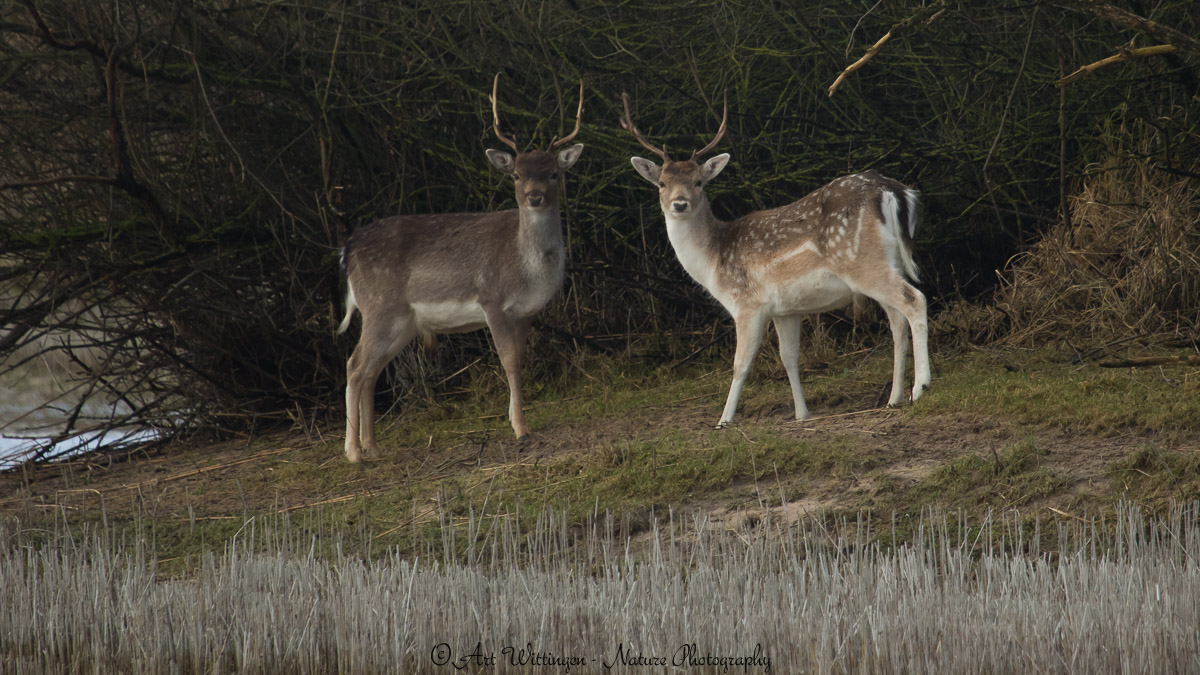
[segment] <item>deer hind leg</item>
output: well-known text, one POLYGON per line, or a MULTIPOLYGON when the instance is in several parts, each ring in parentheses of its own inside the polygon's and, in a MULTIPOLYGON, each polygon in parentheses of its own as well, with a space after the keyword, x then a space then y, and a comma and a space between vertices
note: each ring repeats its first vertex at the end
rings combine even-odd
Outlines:
POLYGON ((364 316, 362 334, 347 364, 346 412, 347 422, 345 453, 350 462, 355 463, 361 461, 364 451, 367 456, 378 455, 375 434, 374 389, 379 376, 383 369, 415 336, 416 330, 412 316, 400 317, 391 322, 371 321, 364 316))
POLYGON ((927 304, 925 296, 917 288, 908 285, 914 297, 909 310, 904 313, 908 319, 912 331, 914 351, 914 377, 913 400, 916 401, 929 387, 931 383, 931 369, 929 356, 928 337, 927 304))
POLYGON ((888 317, 893 339, 894 352, 893 375, 891 394, 887 406, 898 406, 904 403, 905 397, 904 381, 908 351, 910 332, 908 319, 898 308, 888 305, 882 305, 888 317))
POLYGON ((738 314, 736 318, 736 347, 731 388, 721 417, 717 425, 718 429, 726 427, 733 419, 742 389, 760 348, 765 329, 766 317, 758 312, 745 311, 738 314))
POLYGON ((898 334, 897 326, 901 323, 894 314, 902 315, 912 336, 914 361, 914 385, 912 391, 912 400, 917 401, 931 383, 928 341, 927 304, 925 295, 897 273, 888 278, 885 290, 864 293, 884 306, 892 326, 893 336, 897 343, 892 396, 889 404, 896 404, 898 390, 902 387, 903 365, 900 361, 900 343, 907 347, 907 338, 898 334))
POLYGON ((795 405, 795 419, 802 420, 808 416, 808 412, 803 395, 799 375, 798 365, 802 319, 802 315, 790 315, 786 316, 775 317, 773 321, 778 338, 781 359, 787 374, 795 405))
POLYGON ((507 317, 501 310, 490 311, 484 310, 501 362, 506 374, 510 391, 509 415, 515 435, 518 439, 528 438, 529 430, 525 420, 521 390, 521 363, 527 335, 532 321, 532 317, 507 317))

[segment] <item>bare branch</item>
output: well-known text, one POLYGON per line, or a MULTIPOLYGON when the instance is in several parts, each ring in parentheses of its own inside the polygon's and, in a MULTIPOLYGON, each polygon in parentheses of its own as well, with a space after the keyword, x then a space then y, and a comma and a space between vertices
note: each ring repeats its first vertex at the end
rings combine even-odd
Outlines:
POLYGON ((1173 54, 1179 51, 1175 45, 1156 45, 1147 47, 1128 49, 1121 49, 1117 54, 1081 67, 1069 75, 1056 81, 1055 84, 1061 87, 1090 74, 1099 69, 1112 64, 1133 59, 1163 54, 1173 54))
POLYGON ((1064 8, 1088 12, 1111 23, 1138 31, 1152 37, 1160 42, 1175 46, 1177 50, 1200 56, 1200 41, 1175 29, 1154 22, 1099 0, 1052 0, 1051 4, 1064 8))
POLYGON ((5 183, 0 185, 0 191, 25 189, 69 182, 86 183, 94 183, 114 185, 116 181, 109 177, 90 175, 67 175, 29 181, 5 183))
POLYGON ((928 25, 937 19, 946 10, 946 2, 942 0, 942 2, 923 8, 908 18, 896 24, 867 51, 864 55, 844 69, 828 89, 828 96, 831 97, 850 74, 857 70, 871 60, 892 37, 898 37, 907 33, 914 26, 921 22, 928 25))
POLYGON ((871 60, 880 50, 883 46, 892 36, 892 32, 890 30, 874 44, 864 55, 844 69, 830 86, 828 90, 828 96, 832 96, 848 76, 871 60))
POLYGON ((1186 365, 1195 366, 1200 365, 1200 355, 1194 355, 1180 356, 1144 356, 1119 359, 1111 359, 1099 362, 1099 366, 1107 368, 1144 367, 1166 365, 1186 365))

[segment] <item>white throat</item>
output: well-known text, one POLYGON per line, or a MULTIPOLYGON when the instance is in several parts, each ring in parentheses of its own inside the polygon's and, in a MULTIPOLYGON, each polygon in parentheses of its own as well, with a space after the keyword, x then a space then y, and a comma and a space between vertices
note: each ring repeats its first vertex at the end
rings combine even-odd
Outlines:
POLYGON ((682 266, 693 279, 715 295, 715 285, 717 261, 712 258, 713 250, 711 244, 713 223, 711 213, 705 203, 685 215, 664 209, 668 237, 682 266))

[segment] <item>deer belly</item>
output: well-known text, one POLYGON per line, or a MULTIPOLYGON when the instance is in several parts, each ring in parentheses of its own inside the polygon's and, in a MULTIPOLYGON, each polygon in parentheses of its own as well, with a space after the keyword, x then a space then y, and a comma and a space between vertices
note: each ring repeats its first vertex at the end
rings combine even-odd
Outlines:
POLYGON ((853 293, 849 286, 836 275, 826 270, 820 270, 797 278, 781 282, 767 293, 769 302, 773 305, 778 313, 807 313, 828 311, 842 307, 850 303, 853 297, 853 293))
POLYGON ((412 303, 412 309, 421 332, 466 332, 487 326, 486 316, 480 304, 472 299, 464 301, 447 301, 427 303, 412 303))

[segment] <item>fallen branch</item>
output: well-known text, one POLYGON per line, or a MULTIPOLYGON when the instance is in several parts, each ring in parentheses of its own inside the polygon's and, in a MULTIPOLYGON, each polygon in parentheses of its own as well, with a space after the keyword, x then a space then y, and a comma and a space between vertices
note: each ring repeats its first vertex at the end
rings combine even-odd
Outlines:
POLYGON ((1170 44, 1128 49, 1119 48, 1118 53, 1114 55, 1088 65, 1083 66, 1064 78, 1056 81, 1056 85, 1062 87, 1087 75, 1101 68, 1115 63, 1127 61, 1132 59, 1163 54, 1173 54, 1179 51, 1176 46, 1170 44))
POLYGON ((1132 357, 1124 359, 1111 359, 1099 362, 1099 366, 1109 368, 1138 367, 1165 365, 1200 365, 1200 355, 1190 355, 1186 356, 1154 356, 1132 357))

